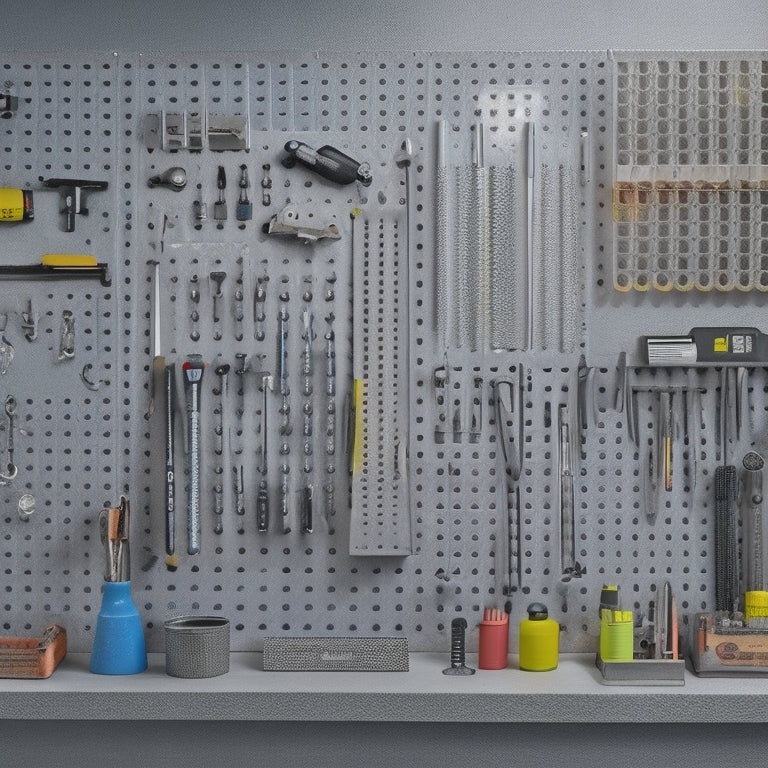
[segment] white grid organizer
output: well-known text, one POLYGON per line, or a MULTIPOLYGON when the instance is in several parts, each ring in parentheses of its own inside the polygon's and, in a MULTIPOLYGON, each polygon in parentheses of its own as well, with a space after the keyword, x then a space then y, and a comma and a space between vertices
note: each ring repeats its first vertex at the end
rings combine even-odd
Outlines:
POLYGON ((616 172, 614 191, 615 245, 615 287, 621 291, 635 290, 768 291, 768 223, 765 212, 768 189, 768 158, 764 138, 768 125, 765 96, 768 91, 768 64, 763 60, 735 55, 712 59, 689 54, 669 59, 637 57, 616 61, 615 78, 616 120, 615 124, 616 172))

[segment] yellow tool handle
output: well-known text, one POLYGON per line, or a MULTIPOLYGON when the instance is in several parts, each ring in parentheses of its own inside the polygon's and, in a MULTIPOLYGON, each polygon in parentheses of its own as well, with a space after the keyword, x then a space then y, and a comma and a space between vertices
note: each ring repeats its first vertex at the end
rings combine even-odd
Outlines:
POLYGON ((74 254, 44 254, 41 259, 42 265, 50 267, 85 268, 92 269, 98 267, 98 263, 96 257, 92 255, 74 254))
POLYGON ((355 379, 353 385, 353 414, 354 432, 352 450, 352 474, 357 473, 362 466, 364 457, 364 436, 365 424, 364 407, 366 399, 367 385, 367 381, 363 379, 355 379))

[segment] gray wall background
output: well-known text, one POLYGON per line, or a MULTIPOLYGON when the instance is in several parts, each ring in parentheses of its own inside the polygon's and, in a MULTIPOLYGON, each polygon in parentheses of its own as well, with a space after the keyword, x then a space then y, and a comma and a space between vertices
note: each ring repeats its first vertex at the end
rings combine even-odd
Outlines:
POLYGON ((163 2, 79 0, 68 4, 38 0, 32 3, 6 3, 3 12, 4 47, 31 50, 109 50, 113 49, 148 50, 323 50, 346 51, 385 50, 555 50, 625 48, 658 49, 764 49, 768 43, 768 5, 762 0, 736 0, 729 2, 686 0, 478 0, 468 3, 455 0, 330 0, 271 2, 264 0, 176 0, 163 2))
MULTIPOLYGON (((436 0, 379 0, 373 4, 352 0, 297 2, 175 0, 170 2, 82 0, 71 4, 39 0, 31 3, 6 3, 3 9, 3 47, 28 51, 101 50, 329 50, 333 51, 412 50, 713 49, 768 50, 768 1, 756 0, 721 2, 626 0, 528 0, 524 2, 436 0)), ((535 766, 562 763, 573 768, 614 762, 626 767, 687 762, 701 766, 763 760, 768 746, 766 730, 743 726, 654 725, 488 724, 473 725, 411 724, 393 729, 391 725, 323 723, 208 724, 83 722, 35 723, 0 723, 4 765, 34 766, 53 755, 60 765, 197 765, 376 766, 393 765, 448 766, 478 763, 535 766)))

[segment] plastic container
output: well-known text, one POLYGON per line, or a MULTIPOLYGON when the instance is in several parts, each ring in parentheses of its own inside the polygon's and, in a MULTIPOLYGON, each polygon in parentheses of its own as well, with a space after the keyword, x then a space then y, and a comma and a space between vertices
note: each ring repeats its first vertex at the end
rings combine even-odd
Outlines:
POLYGON ((50 677, 67 652, 66 630, 57 624, 53 624, 45 629, 41 638, 0 636, 0 678, 19 678, 42 679, 50 677))
POLYGON ((116 675, 127 675, 143 672, 147 667, 147 658, 142 623, 131 596, 131 581, 104 582, 101 609, 98 615, 95 636, 90 661, 90 671, 97 674, 116 675))
POLYGON ((527 607, 528 617, 519 623, 519 664, 521 670, 539 672, 554 670, 558 667, 559 651, 559 641, 560 625, 554 620, 549 618, 546 606, 541 603, 532 603, 527 607))
POLYGON ((634 633, 634 624, 632 611, 604 609, 601 611, 600 656, 603 661, 633 661, 634 633))
POLYGON ((509 632, 509 616, 505 613, 501 612, 501 617, 497 619, 489 618, 484 618, 479 627, 478 668, 490 670, 506 669, 508 658, 509 632))
POLYGON ((744 593, 745 613, 745 619, 748 621, 752 619, 768 617, 768 592, 764 591, 748 591, 744 593))

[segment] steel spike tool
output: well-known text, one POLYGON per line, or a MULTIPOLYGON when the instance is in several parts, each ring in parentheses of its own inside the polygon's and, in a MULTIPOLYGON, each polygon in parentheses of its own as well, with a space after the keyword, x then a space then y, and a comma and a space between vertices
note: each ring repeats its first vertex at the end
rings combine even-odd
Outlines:
POLYGON ((569 410, 567 405, 561 404, 558 409, 558 456, 560 527, 561 540, 560 544, 561 560, 561 579, 566 580, 580 577, 585 571, 576 559, 575 546, 575 517, 574 484, 570 422, 569 410))
POLYGON ((535 267, 534 240, 534 204, 536 161, 536 125, 534 121, 528 122, 527 142, 527 192, 526 196, 527 214, 527 321, 528 349, 533 349, 535 337, 536 313, 538 309, 535 303, 535 286, 536 282, 534 273, 535 267))
POLYGON ((201 383, 206 365, 203 361, 201 355, 195 354, 189 356, 183 365, 184 381, 188 427, 189 494, 188 499, 188 554, 193 555, 200 553, 201 526, 200 511, 201 471, 200 465, 201 453, 201 383))

